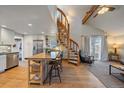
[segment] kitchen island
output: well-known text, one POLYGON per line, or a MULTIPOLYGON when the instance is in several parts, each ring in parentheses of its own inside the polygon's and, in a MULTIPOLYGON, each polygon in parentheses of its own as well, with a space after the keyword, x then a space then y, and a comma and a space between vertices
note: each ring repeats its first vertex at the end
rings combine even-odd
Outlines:
POLYGON ((19 62, 18 56, 19 54, 19 52, 1 52, 0 55, 0 72, 2 72, 13 67, 18 66, 19 62))
POLYGON ((47 77, 48 71, 48 63, 51 58, 51 56, 49 54, 45 53, 39 53, 41 54, 36 54, 30 57, 24 59, 28 60, 28 83, 31 84, 32 83, 43 84, 43 83, 47 77))

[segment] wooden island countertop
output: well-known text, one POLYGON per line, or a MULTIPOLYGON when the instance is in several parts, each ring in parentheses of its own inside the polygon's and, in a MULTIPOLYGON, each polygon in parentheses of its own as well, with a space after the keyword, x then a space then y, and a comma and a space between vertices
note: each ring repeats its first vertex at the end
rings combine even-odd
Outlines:
POLYGON ((36 60, 47 59, 51 59, 50 54, 46 53, 38 53, 40 54, 36 54, 30 57, 24 58, 27 60, 36 60))

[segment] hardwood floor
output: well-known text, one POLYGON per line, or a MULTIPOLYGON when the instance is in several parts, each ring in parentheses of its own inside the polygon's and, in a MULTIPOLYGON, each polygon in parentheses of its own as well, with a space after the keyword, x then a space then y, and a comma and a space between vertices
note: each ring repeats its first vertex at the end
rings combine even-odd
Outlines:
POLYGON ((64 62, 63 67, 63 72, 61 72, 62 83, 59 83, 59 82, 58 78, 56 78, 52 80, 52 84, 50 85, 47 83, 43 85, 33 85, 35 84, 28 85, 28 82, 27 77, 28 79, 27 70, 27 64, 22 63, 19 67, 16 67, 6 71, 6 72, 0 74, 0 87, 3 88, 97 88, 97 87, 101 88, 105 87, 93 74, 89 72, 85 66, 85 65, 76 66, 72 64, 68 64, 67 62, 64 62))

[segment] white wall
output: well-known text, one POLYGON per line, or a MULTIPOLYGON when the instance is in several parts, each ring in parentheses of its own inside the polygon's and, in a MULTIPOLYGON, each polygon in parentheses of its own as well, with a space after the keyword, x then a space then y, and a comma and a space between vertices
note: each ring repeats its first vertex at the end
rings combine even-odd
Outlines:
POLYGON ((41 35, 25 35, 24 38, 24 58, 27 57, 29 57, 33 55, 33 40, 43 40, 44 46, 43 46, 44 48, 46 44, 45 43, 45 36, 41 35))
POLYGON ((81 35, 85 36, 98 35, 104 35, 104 31, 96 28, 89 25, 85 25, 79 24, 77 26, 77 24, 73 22, 74 23, 69 24, 71 25, 70 28, 70 33, 72 38, 77 42, 78 42, 78 43, 80 47, 81 41, 81 35))
POLYGON ((48 8, 51 16, 54 21, 55 21, 57 9, 58 8, 54 5, 48 5, 48 8))
POLYGON ((53 26, 48 30, 50 30, 50 34, 46 34, 48 35, 57 33, 58 29, 57 28, 57 23, 56 25, 57 21, 57 15, 56 17, 57 13, 57 9, 56 5, 48 5, 49 13, 51 17, 53 24, 52 23, 53 26), (52 32, 54 33, 51 33, 52 32))

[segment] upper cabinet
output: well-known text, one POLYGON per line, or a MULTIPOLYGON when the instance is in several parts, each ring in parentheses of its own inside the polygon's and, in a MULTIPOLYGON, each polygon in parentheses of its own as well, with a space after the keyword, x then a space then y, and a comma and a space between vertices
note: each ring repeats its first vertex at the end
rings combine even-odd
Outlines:
POLYGON ((15 32, 7 30, 2 28, 0 32, 0 43, 3 44, 11 44, 11 45, 15 43, 14 41, 15 33, 15 32))

